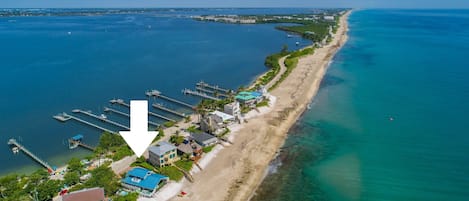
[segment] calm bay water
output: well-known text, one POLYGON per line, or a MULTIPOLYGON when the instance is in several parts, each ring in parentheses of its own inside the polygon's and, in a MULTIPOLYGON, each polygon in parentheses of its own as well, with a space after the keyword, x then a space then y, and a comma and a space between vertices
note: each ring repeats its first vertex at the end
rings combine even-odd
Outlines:
MULTIPOLYGON (((18 139, 33 152, 55 165, 62 165, 73 156, 81 157, 90 153, 83 150, 69 150, 64 140, 79 133, 84 134, 86 143, 96 144, 101 132, 76 122, 59 123, 51 117, 59 112, 69 112, 76 108, 90 110, 97 114, 101 114, 104 106, 108 106, 108 101, 113 98, 134 99, 145 99, 144 92, 149 89, 157 89, 168 95, 193 104, 197 103, 200 99, 182 96, 181 90, 185 88, 193 88, 196 82, 202 80, 233 89, 248 84, 258 75, 268 70, 263 65, 265 56, 279 51, 284 43, 293 48, 296 41, 300 41, 304 46, 309 42, 296 38, 287 38, 285 33, 274 29, 275 25, 235 25, 199 22, 174 16, 183 15, 221 13, 274 13, 307 12, 307 10, 295 9, 288 10, 278 9, 239 9, 199 10, 190 12, 171 12, 136 14, 93 16, 39 17, 0 17, 0 143, 0 174, 11 172, 29 172, 40 167, 23 154, 13 155, 6 143, 9 138, 14 137, 18 139)), ((114 114, 109 117, 114 120, 128 125, 128 120, 114 114)), ((166 103, 170 107, 189 112, 182 108, 166 103)), ((163 121, 151 118, 154 122, 163 123, 163 121)), ((107 125, 103 125, 114 130, 120 129, 107 125)), ((128 112, 126 108, 119 109, 128 112)))
POLYGON ((469 199, 469 141, 467 116, 469 112, 469 60, 469 11, 445 10, 362 10, 354 12, 350 18, 350 40, 336 56, 318 94, 311 107, 293 128, 282 152, 272 168, 272 173, 264 181, 253 200, 257 201, 292 200, 368 200, 461 201, 469 199))

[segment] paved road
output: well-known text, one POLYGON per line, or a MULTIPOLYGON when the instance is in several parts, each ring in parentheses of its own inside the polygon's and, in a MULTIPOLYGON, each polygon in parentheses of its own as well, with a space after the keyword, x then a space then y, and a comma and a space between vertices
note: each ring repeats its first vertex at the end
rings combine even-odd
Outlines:
POLYGON ((285 73, 287 69, 285 65, 285 62, 286 58, 290 55, 288 55, 279 59, 280 71, 276 75, 265 87, 266 89, 270 89, 279 79, 280 81, 281 76, 285 73))

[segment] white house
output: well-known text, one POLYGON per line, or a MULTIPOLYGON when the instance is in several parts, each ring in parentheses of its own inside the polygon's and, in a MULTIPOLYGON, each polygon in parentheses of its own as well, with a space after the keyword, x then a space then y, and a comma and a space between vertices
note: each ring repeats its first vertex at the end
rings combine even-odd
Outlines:
POLYGON ((224 113, 231 115, 235 117, 239 117, 241 114, 240 106, 239 102, 236 101, 225 105, 224 108, 224 113))
POLYGON ((324 20, 334 21, 333 20, 335 19, 334 16, 324 16, 324 18, 323 16, 324 20))

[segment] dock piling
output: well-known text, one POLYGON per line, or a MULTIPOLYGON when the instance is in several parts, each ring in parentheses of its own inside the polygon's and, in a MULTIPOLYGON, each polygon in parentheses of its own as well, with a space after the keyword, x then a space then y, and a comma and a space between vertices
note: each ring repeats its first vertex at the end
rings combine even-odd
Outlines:
POLYGON ((162 95, 162 93, 160 91, 156 90, 150 90, 145 93, 148 97, 154 97, 159 98, 172 102, 188 107, 192 109, 194 109, 194 106, 190 104, 177 100, 173 98, 171 98, 167 96, 162 95))
POLYGON ((11 145, 16 147, 37 162, 43 166, 51 173, 55 171, 47 162, 41 159, 30 151, 25 147, 19 143, 14 139, 13 138, 8 141, 8 145, 11 145))
MULTIPOLYGON (((128 108, 130 108, 130 105, 126 103, 121 99, 114 99, 109 101, 111 102, 109 103, 114 104, 118 104, 124 106, 128 108)), ((176 120, 166 117, 162 115, 157 114, 152 112, 148 112, 149 115, 162 119, 166 120, 167 121, 171 121, 176 122, 176 120)))
POLYGON ((195 91, 188 89, 184 89, 182 92, 182 93, 191 95, 196 96, 198 96, 205 99, 209 99, 217 101, 220 100, 220 99, 209 95, 205 93, 200 93, 202 92, 195 91))

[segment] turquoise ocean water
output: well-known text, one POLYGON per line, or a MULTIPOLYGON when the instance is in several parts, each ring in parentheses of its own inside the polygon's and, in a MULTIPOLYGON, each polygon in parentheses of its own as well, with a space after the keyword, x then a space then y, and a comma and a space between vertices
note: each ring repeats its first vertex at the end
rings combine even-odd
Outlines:
MULTIPOLYGON (((187 18, 191 15, 220 13, 229 14, 288 13, 312 12, 306 9, 196 9, 194 10, 165 10, 135 14, 84 16, 0 17, 0 175, 9 172, 29 172, 41 167, 23 154, 13 155, 7 144, 8 139, 12 137, 16 138, 33 152, 53 165, 63 165, 72 157, 82 157, 91 153, 81 149, 69 150, 65 143, 67 139, 77 134, 83 134, 85 143, 95 145, 99 138, 100 131, 73 121, 61 124, 51 117, 59 112, 69 112, 77 108, 91 111, 100 115, 110 99, 116 98, 131 99, 145 99, 145 90, 158 89, 167 95, 194 104, 201 100, 182 95, 181 90, 185 88, 194 88, 194 84, 201 80, 229 88, 234 88, 248 84, 257 76, 267 70, 263 62, 267 55, 280 51, 282 45, 287 44, 294 50, 296 41, 301 41, 300 47, 311 43, 300 38, 287 38, 285 33, 274 29, 275 25, 236 25, 200 22, 187 18)), ((128 125, 129 121, 116 114, 109 114, 110 119, 128 125)), ((113 130, 120 129, 79 115, 78 116, 113 130)), ((190 112, 178 105, 162 102, 168 107, 185 112, 190 112)), ((151 120, 161 124, 165 121, 150 117, 151 120)), ((116 108, 124 111, 128 113, 127 108, 116 108)), ((162 113, 151 108, 153 112, 162 113)))
POLYGON ((280 155, 273 163, 268 175, 254 197, 255 201, 320 200, 349 201, 365 200, 396 201, 460 201, 469 200, 469 66, 469 10, 358 10, 350 16, 350 40, 336 56, 311 107, 290 131, 290 135, 280 155))

